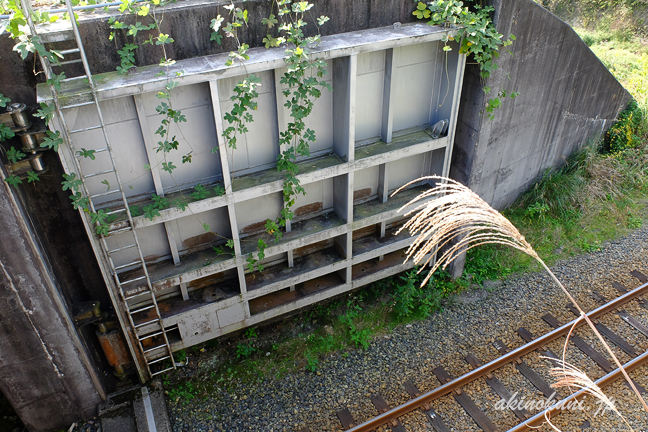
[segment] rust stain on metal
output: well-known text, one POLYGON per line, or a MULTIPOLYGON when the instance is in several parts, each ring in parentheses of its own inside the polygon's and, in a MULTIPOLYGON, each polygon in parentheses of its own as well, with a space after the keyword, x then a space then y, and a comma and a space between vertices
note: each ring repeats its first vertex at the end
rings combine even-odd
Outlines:
POLYGON ((371 187, 358 190, 354 191, 353 196, 353 201, 357 201, 370 196, 372 191, 371 187))
POLYGON ((249 304, 250 308, 250 313, 253 315, 295 300, 302 296, 298 291, 290 291, 286 289, 264 296, 250 300, 249 304))
POLYGON ((197 247, 202 246, 215 240, 215 236, 211 233, 204 233, 202 234, 188 238, 182 241, 183 248, 188 249, 192 249, 197 247))
POLYGON ((310 254, 331 247, 333 244, 333 239, 329 239, 318 242, 309 245, 294 249, 293 254, 295 258, 310 254))
POLYGON ((294 210, 295 216, 301 216, 306 215, 311 213, 315 213, 321 211, 323 208, 323 203, 321 202, 317 202, 315 203, 314 203, 302 206, 294 210))
POLYGON ((126 347, 125 341, 120 331, 118 330, 113 330, 106 333, 96 332, 98 339, 110 366, 114 367, 117 366, 124 366, 131 363, 130 356, 126 347))
POLYGON ((372 225, 353 231, 352 238, 354 240, 372 235, 375 235, 380 229, 380 225, 372 225))
POLYGON ((259 222, 247 226, 242 229, 241 229, 240 233, 243 234, 252 234, 260 232, 263 232, 265 229, 266 220, 259 222))

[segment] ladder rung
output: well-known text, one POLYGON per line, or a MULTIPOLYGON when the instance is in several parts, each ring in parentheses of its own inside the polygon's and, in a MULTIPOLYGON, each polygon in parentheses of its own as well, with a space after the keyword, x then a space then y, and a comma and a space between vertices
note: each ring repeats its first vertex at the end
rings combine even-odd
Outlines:
POLYGON ((137 246, 137 244, 133 244, 124 247, 112 250, 109 250, 108 253, 110 254, 121 251, 132 248, 137 246))
POLYGON ((155 305, 151 305, 149 306, 148 306, 130 311, 129 312, 131 315, 134 314, 142 312, 146 310, 154 309, 155 305))
POLYGON ((124 209, 115 209, 117 210, 112 210, 104 213, 107 215, 110 215, 118 213, 123 212, 126 210, 124 209))
POLYGON ((170 358, 172 357, 169 355, 163 357, 159 359, 158 359, 148 362, 149 365, 152 364, 160 362, 170 358))
POLYGON ((68 65, 69 64, 73 64, 80 63, 83 61, 80 59, 74 59, 76 60, 71 60, 54 63, 53 62, 52 67, 68 65))
POLYGON ((105 148, 97 150, 96 149, 95 154, 97 153, 100 153, 108 150, 108 148, 105 148))
POLYGON ((158 331, 158 332, 148 335, 141 337, 138 336, 138 338, 141 342, 142 341, 146 339, 152 338, 163 334, 163 332, 162 331, 158 331))
POLYGON ((137 260, 130 263, 115 267, 115 270, 120 270, 131 266, 136 264, 140 264, 142 262, 141 260, 137 260))
POLYGON ((119 234, 125 232, 127 232, 131 230, 131 228, 129 225, 128 227, 122 228, 114 231, 110 231, 109 234, 110 235, 114 235, 119 234))
POLYGON ((94 199, 95 198, 104 196, 112 194, 121 192, 121 190, 120 189, 116 189, 110 191, 90 196, 90 199, 94 199))
POLYGON ((105 171, 94 173, 86 175, 83 176, 84 180, 86 178, 89 178, 101 175, 111 173, 115 171, 114 169, 110 169, 105 171))
POLYGON ((153 320, 147 321, 146 322, 135 325, 135 329, 143 327, 147 325, 159 322, 161 320, 158 318, 154 318, 153 320))
POLYGON ((151 373, 151 376, 155 376, 166 372, 175 369, 172 367, 170 367, 163 370, 157 372, 151 373))
MULTIPOLYGON (((83 75, 81 75, 79 76, 67 78, 62 80, 62 82, 67 82, 74 81, 82 79, 87 79, 87 76, 83 75)), ((77 106, 87 105, 94 104, 94 101, 92 102, 80 104, 77 104, 65 107, 62 107, 62 109, 69 108, 77 106)))
POLYGON ((145 354, 159 349, 162 348, 167 348, 167 345, 165 344, 163 345, 158 346, 145 350, 144 352, 145 354))
POLYGON ((81 132, 93 130, 97 129, 102 128, 102 125, 95 125, 97 126, 93 126, 86 128, 84 128, 76 130, 70 131, 70 134, 80 133, 81 132))
MULTIPOLYGON (((89 101, 91 102, 86 102, 75 104, 65 106, 60 109, 69 109, 81 107, 90 105, 94 105, 96 103, 93 101, 89 101)), ((82 78, 87 78, 87 77, 83 75, 78 77, 69 78, 62 81, 68 81, 77 79, 82 78)))
POLYGON ((75 53, 79 53, 80 51, 80 49, 79 48, 75 48, 73 49, 63 50, 59 51, 59 54, 64 55, 75 53))
MULTIPOLYGON (((141 280, 146 278, 146 275, 133 279, 124 282, 120 282, 120 285, 123 285, 141 280)), ((138 293, 138 294, 128 297, 129 298, 135 297, 141 295, 142 293, 138 293)), ((143 293, 147 293, 150 291, 144 291, 143 293)))

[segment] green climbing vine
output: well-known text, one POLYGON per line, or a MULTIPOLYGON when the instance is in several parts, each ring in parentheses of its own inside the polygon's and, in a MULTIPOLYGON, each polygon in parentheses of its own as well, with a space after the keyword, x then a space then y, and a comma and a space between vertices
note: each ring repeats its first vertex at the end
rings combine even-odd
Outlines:
MULTIPOLYGON (((459 54, 471 55, 479 67, 481 79, 487 79, 497 67, 495 60, 499 57, 499 47, 509 47, 515 39, 514 35, 510 34, 507 40, 503 40, 503 35, 497 31, 491 18, 491 14, 495 9, 491 6, 482 6, 478 4, 472 4, 472 9, 459 0, 437 0, 426 3, 419 2, 413 15, 420 19, 429 19, 429 25, 452 25, 456 27, 460 45, 459 54)), ((489 119, 493 119, 495 110, 501 107, 503 100, 508 97, 515 98, 520 93, 501 89, 496 96, 486 100, 485 110, 489 119)), ((446 52, 452 49, 448 42, 456 38, 448 35, 444 39, 446 52)), ((491 88, 484 85, 483 90, 486 95, 490 94, 491 88)))

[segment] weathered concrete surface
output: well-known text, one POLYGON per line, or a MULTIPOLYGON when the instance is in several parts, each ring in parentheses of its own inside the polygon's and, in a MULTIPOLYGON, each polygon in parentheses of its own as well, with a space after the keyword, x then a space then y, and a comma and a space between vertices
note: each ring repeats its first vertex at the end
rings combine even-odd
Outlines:
POLYGON ((2 181, 0 188, 0 230, 3 234, 0 238, 0 350, 0 388, 30 431, 43 431, 67 427, 76 420, 94 416, 103 392, 96 372, 92 367, 77 333, 66 312, 63 301, 47 264, 19 203, 15 199, 6 182, 2 181))
MULTIPOLYGON (((210 21, 218 15, 228 17, 228 11, 223 6, 230 4, 229 0, 208 1, 204 0, 178 1, 166 7, 161 29, 176 41, 166 46, 168 57, 179 60, 236 50, 236 42, 231 38, 223 38, 222 46, 211 40, 210 21)), ((411 14, 416 4, 410 0, 318 0, 309 12, 313 17, 328 16, 332 19, 320 28, 322 36, 391 25, 396 22, 411 22, 415 20, 411 14)), ((97 73, 112 71, 121 63, 118 51, 126 41, 126 31, 117 31, 113 42, 107 38, 111 31, 107 19, 120 14, 115 11, 106 13, 99 9, 92 14, 80 13, 80 30, 92 72, 97 73)), ((36 103, 35 90, 36 82, 45 82, 41 74, 35 78, 31 69, 36 66, 31 55, 24 63, 12 49, 15 42, 7 37, 6 33, 0 37, 0 56, 3 60, 3 66, 0 70, 0 92, 15 101, 19 101, 33 107, 36 103)), ((266 34, 266 27, 260 22, 272 12, 273 2, 265 0, 234 1, 235 5, 248 10, 250 23, 238 30, 241 43, 247 43, 252 47, 264 45, 262 41, 266 34)), ((157 64, 163 56, 161 46, 146 44, 136 51, 136 64, 140 66, 157 64)), ((306 34, 314 34, 318 28, 309 20, 308 26, 304 29, 306 34)), ((138 34, 138 43, 145 41, 152 32, 147 30, 138 34)), ((70 48, 69 43, 65 42, 53 46, 59 49, 70 48)), ((135 17, 125 16, 122 21, 129 23, 134 22, 135 17)), ((76 74, 83 73, 79 66, 76 74)), ((128 44, 133 40, 129 37, 128 44)))
POLYGON ((509 205, 540 176, 546 168, 559 165, 579 146, 607 129, 620 111, 627 105, 630 95, 618 82, 569 26, 531 0, 491 0, 496 12, 495 21, 499 32, 505 35, 514 34, 517 39, 510 48, 513 56, 503 52, 498 62, 500 66, 485 83, 480 82, 476 65, 467 66, 466 70, 451 171, 451 176, 465 184, 496 208, 501 209, 509 205), (486 101, 481 88, 484 84, 492 88, 491 97, 501 89, 521 92, 515 100, 507 99, 492 121, 480 113, 486 101))

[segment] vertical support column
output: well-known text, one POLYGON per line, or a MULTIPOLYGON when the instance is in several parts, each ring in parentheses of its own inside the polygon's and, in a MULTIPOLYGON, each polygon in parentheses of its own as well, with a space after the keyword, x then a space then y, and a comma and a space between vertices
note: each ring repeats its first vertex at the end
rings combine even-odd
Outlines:
POLYGON ((447 136, 448 140, 448 145, 446 149, 443 168, 443 176, 449 177, 450 161, 454 144, 454 140, 457 122, 460 99, 461 95, 466 58, 466 54, 458 54, 454 84, 452 104, 447 136))
POLYGON ((393 101, 394 99, 393 90, 396 77, 396 68, 395 64, 394 51, 400 48, 395 48, 393 49, 387 49, 385 53, 385 67, 384 78, 383 101, 383 109, 381 131, 381 138, 385 143, 389 143, 392 141, 393 129, 393 101))
MULTIPOLYGON (((357 67, 357 55, 333 59, 333 85, 334 89, 333 98, 334 148, 336 154, 349 163, 354 161, 355 145, 355 114, 357 67)), ((342 216, 347 226, 347 233, 340 238, 335 239, 339 248, 343 250, 348 266, 339 273, 346 283, 351 283, 352 277, 351 259, 352 255, 353 204, 354 174, 351 170, 347 175, 334 179, 334 190, 342 196, 336 196, 334 202, 338 215, 342 216)))
MULTIPOLYGON (((242 252, 234 202, 231 178, 226 147, 222 140, 222 136, 224 129, 219 97, 218 84, 218 80, 213 80, 209 82, 214 118, 217 134, 219 152, 224 185, 228 202, 227 206, 233 242, 234 243, 235 261, 237 268, 241 294, 245 294, 247 292, 244 269, 245 262, 242 258, 242 252)), ((250 317, 249 306, 245 302, 246 318, 250 317)))
MULTIPOLYGON (((136 108, 139 123, 149 164, 151 168, 151 173, 157 195, 163 197, 164 191, 161 179, 159 165, 156 153, 154 150, 155 144, 150 134, 150 130, 144 107, 143 99, 140 93, 133 96, 134 101, 136 108)), ((175 265, 179 265, 180 261, 178 249, 178 245, 180 241, 177 220, 174 220, 164 223, 167 238, 175 265)))
POLYGON ((355 110, 356 88, 357 66, 357 54, 351 56, 333 59, 333 124, 335 125, 333 133, 334 145, 334 149, 337 155, 344 160, 351 163, 354 159, 355 139, 355 110))

